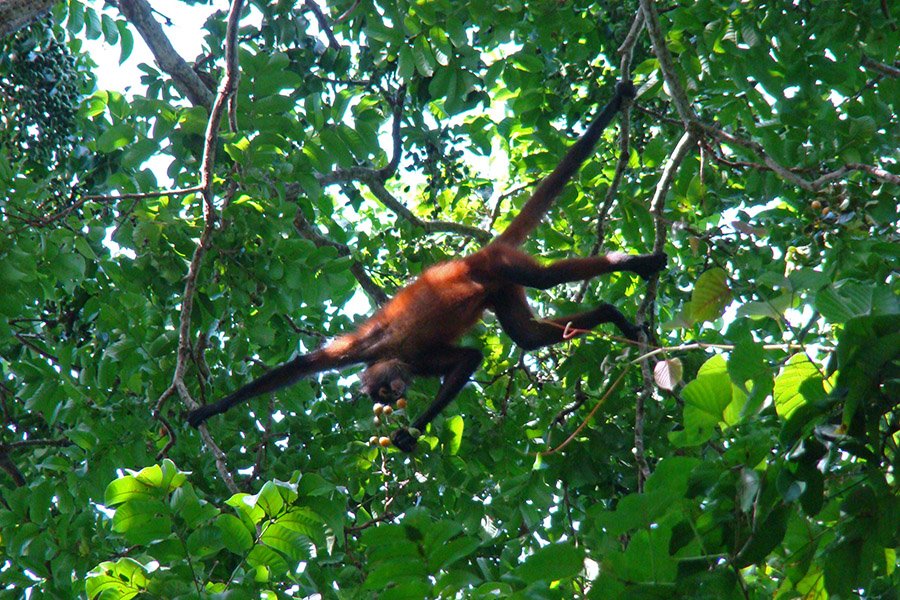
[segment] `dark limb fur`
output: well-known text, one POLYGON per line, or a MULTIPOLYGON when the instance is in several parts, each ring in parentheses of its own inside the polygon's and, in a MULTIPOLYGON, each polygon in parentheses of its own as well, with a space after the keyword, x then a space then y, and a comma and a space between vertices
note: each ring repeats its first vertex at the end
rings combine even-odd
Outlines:
MULTIPOLYGON (((441 386, 435 398, 425 411, 416 418, 410 427, 422 430, 456 397, 483 360, 483 353, 477 349, 449 346, 438 350, 434 354, 417 365, 416 374, 438 376, 443 376, 441 386)), ((414 448, 415 440, 404 427, 392 433, 391 439, 395 446, 408 452, 414 448)))
POLYGON ((275 391, 294 383, 303 377, 335 367, 341 366, 341 362, 321 351, 299 356, 292 360, 272 369, 250 383, 242 387, 232 394, 216 402, 202 406, 190 412, 187 417, 188 422, 192 427, 196 427, 212 416, 223 413, 236 405, 262 394, 275 391))
POLYGON ((589 311, 548 319, 537 319, 527 303, 523 288, 519 286, 508 286, 501 291, 495 303, 495 313, 502 328, 516 344, 527 350, 531 350, 561 342, 567 327, 578 330, 590 330, 604 323, 613 323, 628 339, 635 339, 641 328, 628 320, 614 305, 603 303, 589 311))
POLYGON ((622 81, 617 84, 614 96, 594 120, 587 130, 571 147, 554 171, 540 183, 517 217, 512 221, 505 231, 491 243, 503 243, 517 246, 522 244, 530 232, 534 229, 564 186, 592 152, 603 131, 612 120, 620 108, 624 99, 635 97, 635 86, 629 81, 622 81))

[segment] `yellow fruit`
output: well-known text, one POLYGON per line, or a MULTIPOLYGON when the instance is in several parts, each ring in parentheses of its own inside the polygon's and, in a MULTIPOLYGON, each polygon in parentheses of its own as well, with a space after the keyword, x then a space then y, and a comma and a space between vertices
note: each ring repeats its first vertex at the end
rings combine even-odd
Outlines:
POLYGON ((811 206, 814 210, 818 211, 822 208, 822 204, 819 200, 815 200, 811 202, 811 206))
POLYGON ((373 418, 373 424, 377 427, 381 425, 381 419, 377 416, 373 418))
POLYGON ((384 410, 385 406, 383 404, 379 403, 375 403, 373 406, 373 412, 376 416, 381 415, 384 410))
POLYGON ((405 409, 407 406, 407 400, 404 398, 399 398, 396 402, 396 407, 399 409, 405 409))
POLYGON ((372 445, 377 445, 379 440, 378 436, 371 436, 369 439, 369 444, 372 445))
POLYGON ((394 408, 389 405, 383 407, 383 414, 386 416, 390 416, 393 412, 394 408))
POLYGON ((378 444, 382 447, 387 447, 391 445, 391 439, 387 437, 383 436, 378 439, 378 444))

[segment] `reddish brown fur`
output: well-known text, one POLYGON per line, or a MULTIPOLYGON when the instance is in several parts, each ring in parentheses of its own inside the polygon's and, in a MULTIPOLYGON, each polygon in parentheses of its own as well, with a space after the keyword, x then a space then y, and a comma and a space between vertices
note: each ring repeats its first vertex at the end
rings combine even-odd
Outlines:
MULTIPOLYGON (((482 360, 479 350, 454 346, 461 336, 479 321, 487 308, 494 311, 502 327, 519 346, 529 349, 560 342, 567 327, 583 332, 608 321, 616 325, 626 336, 634 338, 639 330, 614 307, 606 303, 585 312, 549 320, 537 320, 526 303, 524 286, 545 289, 563 282, 585 280, 609 271, 630 271, 647 278, 665 265, 665 255, 634 256, 616 253, 603 256, 567 259, 543 266, 517 247, 537 224, 559 192, 591 152, 602 131, 616 113, 623 98, 634 95, 630 84, 620 84, 615 97, 564 157, 558 166, 539 186, 509 227, 489 245, 472 255, 432 266, 413 282, 399 291, 389 302, 351 334, 339 338, 321 350, 297 358, 269 372, 220 401, 192 412, 188 419, 193 426, 253 396, 278 389, 314 372, 360 362, 369 365, 362 378, 365 391, 378 401, 392 401, 404 394, 411 375, 442 376, 443 382, 433 403, 411 424, 422 430, 458 393, 482 360)), ((395 445, 410 451, 416 442, 406 429, 400 429, 391 437, 395 445)))

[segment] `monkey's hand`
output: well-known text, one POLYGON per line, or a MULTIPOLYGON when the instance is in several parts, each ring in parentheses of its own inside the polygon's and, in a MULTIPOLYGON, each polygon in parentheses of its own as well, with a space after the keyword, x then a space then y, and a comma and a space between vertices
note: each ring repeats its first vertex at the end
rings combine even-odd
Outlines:
POLYGON ((406 428, 402 428, 395 431, 391 434, 391 440, 394 446, 407 453, 411 452, 416 448, 417 442, 415 437, 406 428))
POLYGON ((635 342, 639 342, 639 334, 643 332, 647 335, 648 339, 650 338, 650 329, 648 323, 644 323, 642 326, 635 324, 628 324, 631 326, 627 329, 623 330, 623 333, 627 339, 635 342))
POLYGON ((636 94, 636 89, 632 81, 619 81, 616 85, 616 94, 623 98, 635 98, 636 94))
POLYGON ((638 261, 634 270, 640 277, 646 280, 663 269, 667 263, 667 254, 662 252, 654 254, 644 255, 637 257, 638 261))

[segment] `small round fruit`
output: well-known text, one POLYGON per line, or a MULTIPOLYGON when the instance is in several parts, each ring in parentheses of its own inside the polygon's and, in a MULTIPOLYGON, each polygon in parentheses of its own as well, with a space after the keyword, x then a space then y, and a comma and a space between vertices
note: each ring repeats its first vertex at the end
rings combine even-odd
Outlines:
POLYGON ((387 447, 391 445, 391 439, 387 437, 383 436, 378 439, 378 444, 382 447, 387 447))
POLYGON ((396 405, 397 409, 405 409, 407 406, 407 401, 406 399, 401 397, 396 401, 396 405))
POLYGON ((393 412, 394 410, 392 406, 388 405, 383 407, 383 412, 384 416, 390 416, 393 412))
POLYGON ((828 206, 824 206, 826 207, 822 208, 821 214, 823 217, 827 217, 831 212, 830 208, 828 206))
POLYGON ((377 445, 379 441, 379 440, 378 436, 371 436, 369 439, 369 444, 372 445, 377 445))
POLYGON ((385 406, 383 404, 379 403, 375 403, 373 406, 373 412, 376 416, 381 415, 384 410, 385 406))
POLYGON ((377 416, 373 418, 373 423, 376 427, 380 426, 382 422, 380 418, 377 416))
POLYGON ((821 210, 822 206, 822 203, 818 200, 813 200, 811 203, 812 210, 813 209, 817 211, 821 210))

